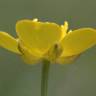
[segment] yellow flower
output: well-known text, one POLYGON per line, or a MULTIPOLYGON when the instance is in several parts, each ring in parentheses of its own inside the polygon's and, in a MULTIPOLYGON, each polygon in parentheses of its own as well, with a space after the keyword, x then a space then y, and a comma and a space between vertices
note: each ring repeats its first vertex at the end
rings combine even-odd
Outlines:
POLYGON ((8 33, 0 31, 0 46, 5 48, 20 55, 27 63, 34 64, 40 62, 44 59, 46 59, 53 63, 55 63, 62 64, 71 62, 78 57, 78 56, 89 48, 95 45, 96 43, 96 29, 90 28, 82 28, 71 31, 68 31, 68 23, 66 22, 65 21, 64 25, 59 25, 55 23, 49 22, 40 22, 36 19, 32 19, 34 20, 21 20, 16 23, 16 30, 18 37, 19 38, 15 38, 9 35, 8 33))

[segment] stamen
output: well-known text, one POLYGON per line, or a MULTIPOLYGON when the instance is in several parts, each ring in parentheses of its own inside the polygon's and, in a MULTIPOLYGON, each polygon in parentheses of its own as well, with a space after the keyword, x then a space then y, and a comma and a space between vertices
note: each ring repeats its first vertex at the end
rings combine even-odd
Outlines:
POLYGON ((36 22, 39 20, 36 18, 34 18, 33 21, 36 22))

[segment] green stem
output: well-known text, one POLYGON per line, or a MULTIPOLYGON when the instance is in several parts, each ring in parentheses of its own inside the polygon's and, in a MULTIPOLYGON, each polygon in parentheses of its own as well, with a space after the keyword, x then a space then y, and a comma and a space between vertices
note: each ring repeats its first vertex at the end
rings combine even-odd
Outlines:
POLYGON ((48 84, 48 78, 49 68, 50 62, 46 60, 44 60, 43 63, 42 67, 42 71, 41 84, 41 96, 47 96, 47 92, 48 84))

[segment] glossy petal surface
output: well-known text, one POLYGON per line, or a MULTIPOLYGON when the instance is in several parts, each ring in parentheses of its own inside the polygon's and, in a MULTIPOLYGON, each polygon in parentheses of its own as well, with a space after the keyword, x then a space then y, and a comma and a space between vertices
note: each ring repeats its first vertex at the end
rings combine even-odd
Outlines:
POLYGON ((61 31, 61 27, 54 23, 42 22, 38 22, 34 20, 20 20, 22 21, 18 21, 16 25, 16 30, 19 37, 22 42, 24 42, 27 47, 33 51, 35 50, 36 53, 34 53, 38 55, 42 54, 41 55, 46 53, 50 47, 56 43, 60 42, 60 41, 62 38, 63 32, 61 31))
POLYGON ((63 49, 62 57, 63 56, 71 56, 79 54, 83 52, 89 48, 95 45, 96 43, 96 30, 95 29, 87 28, 80 28, 82 29, 75 30, 72 32, 71 32, 67 35, 66 36, 63 40, 62 39, 61 45, 63 49))

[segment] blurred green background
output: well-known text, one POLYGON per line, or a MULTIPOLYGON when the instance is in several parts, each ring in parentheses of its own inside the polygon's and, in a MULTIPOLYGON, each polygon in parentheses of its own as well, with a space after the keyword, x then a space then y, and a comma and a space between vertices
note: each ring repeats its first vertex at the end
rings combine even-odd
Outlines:
MULTIPOLYGON (((44 21, 51 21, 55 22, 59 24, 63 24, 63 21, 67 20, 68 21, 70 25, 70 29, 76 29, 82 27, 91 27, 96 28, 96 0, 0 0, 0 30, 5 31, 12 35, 16 38, 15 28, 15 24, 18 20, 26 18, 31 18, 29 19, 37 18, 44 21)), ((81 55, 81 56, 78 60, 73 63, 75 64, 65 65, 57 65, 55 64, 50 67, 48 91, 48 96, 96 96, 96 47, 93 47, 81 55)), ((40 96, 40 90, 41 70, 41 65, 39 64, 33 66, 25 64, 19 56, 8 51, 2 48, 0 48, 0 96, 40 96)))

